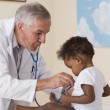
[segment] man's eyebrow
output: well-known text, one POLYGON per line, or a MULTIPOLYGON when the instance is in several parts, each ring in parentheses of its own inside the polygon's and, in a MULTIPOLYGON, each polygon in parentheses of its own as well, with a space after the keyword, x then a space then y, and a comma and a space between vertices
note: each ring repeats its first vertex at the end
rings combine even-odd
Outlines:
MULTIPOLYGON (((40 30, 36 30, 36 32, 45 32, 41 30, 40 30)), ((51 30, 49 30, 45 33, 47 33, 51 30)))
POLYGON ((36 30, 36 32, 44 32, 41 30, 36 30))

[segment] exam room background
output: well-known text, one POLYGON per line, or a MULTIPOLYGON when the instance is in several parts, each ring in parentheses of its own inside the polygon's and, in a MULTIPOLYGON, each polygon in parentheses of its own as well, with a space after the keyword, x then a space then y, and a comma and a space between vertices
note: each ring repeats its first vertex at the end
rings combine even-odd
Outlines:
MULTIPOLYGON (((65 40, 72 36, 76 35, 77 31, 77 25, 76 14, 77 16, 76 9, 76 1, 78 0, 27 0, 26 2, 22 2, 6 1, 0 1, 0 19, 8 18, 13 17, 18 7, 26 3, 35 2, 37 1, 38 2, 42 4, 48 9, 51 14, 52 18, 52 24, 50 32, 47 35, 46 43, 41 46, 41 52, 47 65, 46 67, 51 71, 55 74, 59 72, 63 71, 71 73, 71 71, 64 65, 63 61, 57 59, 56 51, 58 50, 65 40)), ((94 61, 94 65, 100 69, 103 73, 109 85, 110 85, 110 48, 102 47, 96 47, 95 50, 95 55, 93 61, 94 61)), ((47 103, 45 102, 49 101, 48 96, 42 92, 38 92, 38 95, 37 95, 39 103, 42 104, 47 103)), ((106 106, 110 107, 110 96, 106 98, 103 98, 103 105, 106 106)))

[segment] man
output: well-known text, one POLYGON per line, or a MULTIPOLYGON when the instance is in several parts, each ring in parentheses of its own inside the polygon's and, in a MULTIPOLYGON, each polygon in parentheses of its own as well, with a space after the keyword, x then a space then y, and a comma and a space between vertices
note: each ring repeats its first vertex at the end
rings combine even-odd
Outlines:
POLYGON ((0 21, 0 73, 0 110, 12 110, 14 107, 14 102, 19 101, 21 101, 17 104, 25 104, 26 106, 26 102, 32 102, 34 98, 36 90, 37 91, 47 89, 54 89, 62 86, 65 87, 70 86, 68 85, 73 85, 73 80, 71 76, 63 72, 50 77, 50 73, 47 71, 45 71, 44 65, 45 65, 43 60, 41 56, 38 52, 41 43, 45 43, 46 35, 49 32, 51 23, 51 18, 49 13, 41 4, 37 3, 31 3, 20 7, 17 11, 15 16, 16 17, 9 20, 4 20, 0 21), (33 72, 34 69, 34 74, 33 72), (20 102, 23 101, 25 102, 20 102))

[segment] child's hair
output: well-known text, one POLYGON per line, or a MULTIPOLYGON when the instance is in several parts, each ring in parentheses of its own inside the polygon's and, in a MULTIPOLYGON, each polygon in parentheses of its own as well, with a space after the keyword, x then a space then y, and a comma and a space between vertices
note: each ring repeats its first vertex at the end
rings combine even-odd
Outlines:
POLYGON ((93 45, 90 43, 86 37, 76 36, 74 37, 72 37, 64 43, 61 47, 59 51, 57 51, 58 58, 61 59, 65 60, 65 58, 68 59, 72 58, 78 55, 83 55, 87 56, 91 58, 93 57, 94 53, 93 45))

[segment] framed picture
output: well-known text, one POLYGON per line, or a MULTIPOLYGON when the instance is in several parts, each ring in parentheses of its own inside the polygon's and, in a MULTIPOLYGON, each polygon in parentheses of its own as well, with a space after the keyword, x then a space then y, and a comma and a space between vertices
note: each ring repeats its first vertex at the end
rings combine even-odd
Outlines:
POLYGON ((88 38, 88 39, 94 46, 99 47, 110 47, 110 0, 77 0, 77 20, 78 34, 84 36, 88 38))
POLYGON ((26 2, 26 0, 0 0, 1 1, 11 1, 22 2, 26 2))

